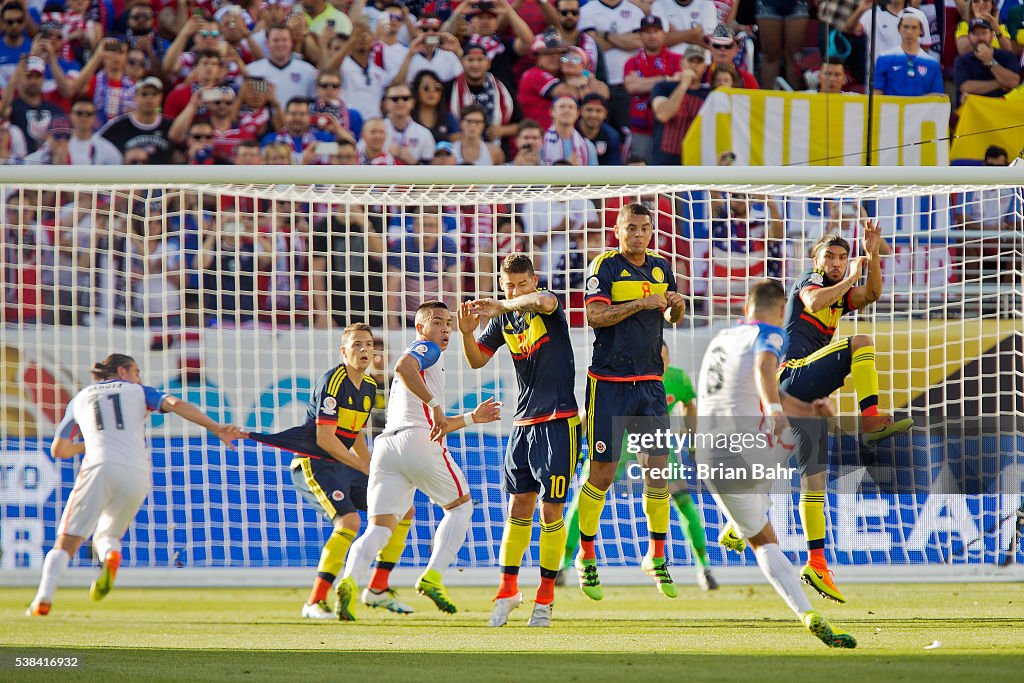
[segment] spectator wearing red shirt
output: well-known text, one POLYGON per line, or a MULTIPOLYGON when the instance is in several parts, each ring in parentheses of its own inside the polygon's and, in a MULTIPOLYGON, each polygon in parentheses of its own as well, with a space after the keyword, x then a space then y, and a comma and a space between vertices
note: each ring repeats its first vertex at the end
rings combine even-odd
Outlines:
MULTIPOLYGON (((183 111, 190 101, 194 93, 201 90, 220 86, 223 82, 225 74, 223 66, 223 60, 217 52, 211 51, 205 51, 200 53, 194 70, 195 74, 193 79, 175 87, 170 91, 164 101, 163 114, 170 118, 176 118, 183 111)), ((202 115, 206 112, 203 107, 197 114, 202 115)))
POLYGON ((650 106, 650 93, 658 83, 677 79, 682 69, 682 56, 665 47, 665 31, 660 17, 651 15, 643 18, 639 30, 643 49, 627 61, 624 68, 624 86, 631 97, 629 123, 632 134, 632 155, 648 162, 652 161, 653 147, 654 119, 650 106))
POLYGON ((212 149, 215 159, 226 163, 231 161, 234 155, 234 150, 238 143, 244 139, 256 139, 253 130, 244 131, 238 123, 238 101, 231 87, 222 86, 195 92, 186 108, 174 120, 170 133, 173 142, 180 144, 184 141, 184 136, 195 118, 200 104, 208 110, 208 120, 213 129, 212 149))
POLYGON ((658 125, 655 130, 653 159, 655 165, 679 165, 681 162, 683 138, 702 107, 710 88, 702 79, 707 68, 705 60, 706 51, 698 46, 690 45, 684 54, 684 69, 679 80, 660 83, 652 90, 651 105, 658 125))
POLYGON ((532 48, 538 64, 526 71, 519 85, 518 95, 523 118, 535 120, 544 130, 551 126, 551 102, 560 95, 572 95, 569 88, 560 81, 560 58, 567 48, 563 40, 551 29, 535 38, 532 48))

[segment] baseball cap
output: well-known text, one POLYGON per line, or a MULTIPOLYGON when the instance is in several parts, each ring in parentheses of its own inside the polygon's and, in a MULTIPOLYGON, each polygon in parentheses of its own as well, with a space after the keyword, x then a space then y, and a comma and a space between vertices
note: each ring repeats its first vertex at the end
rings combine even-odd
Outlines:
POLYGON ((48 133, 64 132, 69 133, 73 130, 72 129, 70 121, 64 117, 55 117, 50 122, 48 126, 48 133))
POLYGON ((487 0, 473 3, 470 10, 467 14, 471 16, 482 13, 487 13, 496 14, 494 3, 487 0))
POLYGON ((735 43, 735 34, 730 28, 723 24, 719 24, 709 38, 709 42, 711 45, 730 46, 735 43))
POLYGON ((26 66, 26 71, 39 73, 41 74, 45 74, 46 68, 46 64, 43 59, 32 55, 27 61, 26 66))
POLYGON ((159 79, 153 76, 147 76, 137 83, 136 88, 138 90, 147 87, 151 87, 161 91, 163 91, 163 84, 159 79))
POLYGON ((969 31, 972 31, 976 28, 985 28, 993 31, 993 28, 989 22, 985 19, 980 17, 976 17, 970 20, 969 27, 969 31))
POLYGON ((654 15, 650 15, 643 17, 638 28, 633 31, 634 33, 638 33, 650 28, 656 28, 660 30, 664 30, 663 24, 660 18, 654 15))
POLYGON ((417 23, 418 28, 431 28, 440 29, 442 25, 440 18, 433 16, 423 16, 417 23))
POLYGON ((453 144, 447 141, 442 141, 437 143, 436 144, 434 154, 436 156, 443 153, 454 155, 454 148, 453 144))
POLYGON ((536 36, 531 47, 531 51, 535 53, 549 51, 561 51, 566 48, 566 44, 554 29, 549 29, 544 32, 536 36))
POLYGON ((473 52, 478 52, 484 56, 488 56, 487 49, 482 45, 478 43, 468 43, 463 49, 463 55, 464 57, 468 55, 473 52))
POLYGON ((703 47, 693 44, 689 44, 683 54, 683 59, 686 60, 696 57, 706 59, 706 51, 703 47))
POLYGON ((912 7, 907 7, 898 14, 898 24, 902 24, 903 20, 907 18, 918 20, 922 32, 920 42, 923 45, 931 45, 933 41, 930 33, 929 22, 927 17, 924 12, 919 9, 912 7))
POLYGON ((589 93, 584 96, 580 102, 580 108, 589 103, 597 103, 604 107, 607 111, 609 108, 608 102, 604 97, 597 93, 589 93))

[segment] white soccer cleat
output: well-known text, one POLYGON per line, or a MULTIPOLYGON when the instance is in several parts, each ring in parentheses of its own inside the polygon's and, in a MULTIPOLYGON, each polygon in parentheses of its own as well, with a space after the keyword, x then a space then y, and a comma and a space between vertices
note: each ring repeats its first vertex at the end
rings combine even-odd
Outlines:
POLYGON ((550 627, 552 619, 553 603, 545 604, 535 603, 534 609, 528 624, 529 627, 550 627))
POLYGON ((509 614, 523 603, 524 599, 522 593, 518 593, 513 596, 502 598, 496 598, 494 601, 494 608, 489 622, 489 626, 494 627, 499 627, 504 626, 507 622, 509 614))
POLYGON ((410 614, 416 612, 413 608, 397 599, 397 593, 392 589, 380 592, 366 588, 362 595, 362 601, 364 605, 376 608, 383 608, 397 614, 410 614))
POLYGON ((304 604, 300 615, 304 618, 320 620, 335 620, 337 616, 324 599, 314 604, 304 604))

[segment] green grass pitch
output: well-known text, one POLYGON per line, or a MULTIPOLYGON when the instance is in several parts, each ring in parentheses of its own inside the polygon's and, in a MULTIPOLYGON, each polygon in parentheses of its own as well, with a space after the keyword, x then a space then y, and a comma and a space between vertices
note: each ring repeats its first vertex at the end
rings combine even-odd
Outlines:
POLYGON ((103 603, 90 603, 85 588, 59 590, 53 614, 43 619, 23 617, 33 589, 0 589, 0 680, 276 680, 368 682, 548 681, 661 680, 875 682, 879 681, 978 680, 989 682, 1020 680, 1024 673, 1024 585, 1008 583, 970 584, 844 584, 849 603, 845 607, 813 599, 827 617, 859 638, 858 650, 830 650, 807 633, 767 585, 725 586, 710 595, 685 586, 676 601, 660 597, 652 586, 608 587, 603 602, 590 602, 573 586, 558 589, 554 626, 547 630, 526 628, 531 602, 514 611, 508 627, 486 628, 494 589, 453 587, 450 592, 461 612, 450 617, 438 613, 431 603, 406 589, 401 596, 419 611, 407 618, 362 607, 358 623, 312 622, 298 616, 305 589, 116 589, 103 603), (15 656, 79 656, 77 670, 15 669, 15 656), (923 649, 934 641, 942 643, 937 649, 923 649))

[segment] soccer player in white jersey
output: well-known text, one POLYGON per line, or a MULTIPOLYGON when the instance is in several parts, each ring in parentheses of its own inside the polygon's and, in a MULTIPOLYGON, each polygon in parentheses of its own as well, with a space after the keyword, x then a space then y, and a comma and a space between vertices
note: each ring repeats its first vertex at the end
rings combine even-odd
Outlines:
POLYGON ((833 627, 819 612, 813 610, 802 588, 798 572, 782 552, 767 514, 771 504, 768 493, 774 480, 771 476, 758 476, 757 466, 768 469, 788 463, 790 453, 782 444, 792 440, 787 415, 803 417, 832 414, 832 404, 826 397, 809 404, 780 392, 776 373, 788 340, 783 328, 786 293, 779 283, 765 279, 751 287, 744 309, 746 321, 719 333, 709 345, 700 368, 698 398, 699 411, 697 464, 711 467, 711 475, 704 479, 716 502, 729 521, 719 540, 727 548, 741 553, 749 542, 764 576, 812 634, 832 648, 855 648, 855 638, 833 627), (744 443, 742 453, 714 446, 721 435, 728 435, 730 444, 744 443), (738 471, 748 477, 733 480, 738 471))
POLYGON ((84 539, 91 535, 96 553, 103 563, 101 573, 91 586, 90 597, 98 601, 109 593, 121 561, 121 539, 151 489, 151 461, 146 449, 145 424, 150 411, 172 412, 211 431, 230 447, 232 441, 243 437, 245 432, 234 426, 218 424, 194 405, 142 384, 138 366, 132 357, 122 354, 113 354, 93 366, 92 373, 95 382, 81 390, 70 402, 52 443, 51 452, 55 458, 64 459, 84 453, 84 457, 59 525, 56 543, 45 557, 42 576, 37 594, 27 611, 28 616, 45 616, 50 612, 57 585, 84 539), (76 428, 81 432, 83 442, 72 441, 76 428))
POLYGON ((351 612, 358 586, 363 582, 374 558, 387 543, 398 522, 411 507, 416 489, 423 491, 432 501, 444 509, 444 516, 435 533, 432 552, 425 571, 416 582, 416 591, 432 600, 441 612, 454 613, 458 610, 451 601, 443 584, 441 574, 454 560, 465 540, 472 516, 472 504, 467 479, 444 446, 444 435, 472 424, 492 422, 500 418, 500 404, 489 398, 471 412, 450 418, 445 415, 442 404, 445 380, 442 354, 448 345, 452 330, 452 317, 446 305, 439 301, 428 301, 418 307, 415 316, 416 338, 397 361, 388 403, 384 432, 375 439, 370 466, 367 500, 368 529, 350 548, 342 581, 338 584, 339 611, 351 612))

